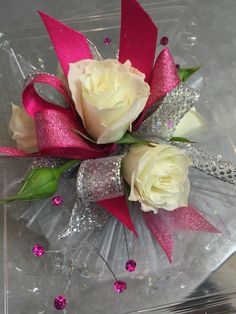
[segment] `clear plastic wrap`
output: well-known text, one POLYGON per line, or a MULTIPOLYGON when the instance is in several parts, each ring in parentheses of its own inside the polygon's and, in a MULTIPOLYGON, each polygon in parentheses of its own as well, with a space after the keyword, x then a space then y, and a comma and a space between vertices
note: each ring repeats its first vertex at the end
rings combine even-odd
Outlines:
MULTIPOLYGON (((3 295, 3 314, 15 313, 17 308, 19 313, 54 313, 53 300, 56 295, 66 293, 68 302, 65 313, 72 313, 79 309, 81 313, 135 313, 146 307, 151 308, 158 313, 167 313, 173 309, 182 313, 188 313, 188 307, 182 311, 177 305, 187 297, 215 270, 235 251, 236 224, 235 203, 235 186, 217 180, 195 170, 190 172, 191 190, 189 202, 201 210, 205 217, 221 231, 220 235, 191 232, 176 232, 173 263, 169 264, 164 253, 154 241, 139 215, 133 210, 135 225, 140 239, 135 238, 130 232, 126 232, 129 248, 129 255, 138 263, 137 271, 131 274, 126 272, 124 268, 127 257, 123 227, 112 217, 103 228, 79 233, 77 237, 58 239, 58 235, 63 231, 69 221, 75 198, 75 176, 64 177, 59 192, 65 196, 63 206, 52 210, 51 200, 36 202, 30 206, 26 203, 18 203, 4 207, 2 214, 3 235, 2 251, 4 256, 2 270, 4 280, 3 295), (116 295, 113 290, 114 279, 93 244, 107 261, 117 277, 126 281, 129 288, 123 295, 116 295), (35 243, 42 243, 48 252, 41 258, 37 258, 30 252, 35 243)), ((208 122, 209 128, 207 133, 199 135, 200 147, 210 153, 222 155, 223 159, 234 162, 235 156, 234 140, 236 129, 233 117, 235 109, 232 92, 235 84, 227 74, 230 70, 222 60, 214 37, 208 38, 201 25, 202 17, 195 15, 194 4, 183 1, 169 1, 165 3, 160 1, 146 5, 146 8, 158 26, 160 35, 168 35, 172 52, 176 59, 176 63, 189 66, 203 64, 201 70, 192 77, 191 85, 202 86, 198 109, 208 122)), ((9 47, 2 37, 0 78, 1 104, 0 145, 5 146, 14 145, 7 131, 11 110, 10 102, 19 104, 23 79, 34 69, 45 70, 56 73, 57 60, 43 28, 38 26, 11 32, 7 36, 10 42, 9 47)), ((84 32, 97 47, 104 57, 115 55, 119 36, 119 11, 97 15, 68 19, 66 22, 84 32), (103 39, 108 36, 112 39, 112 46, 104 46, 103 39)), ((2 181, 3 196, 9 189, 13 190, 33 161, 1 157, 2 181)))

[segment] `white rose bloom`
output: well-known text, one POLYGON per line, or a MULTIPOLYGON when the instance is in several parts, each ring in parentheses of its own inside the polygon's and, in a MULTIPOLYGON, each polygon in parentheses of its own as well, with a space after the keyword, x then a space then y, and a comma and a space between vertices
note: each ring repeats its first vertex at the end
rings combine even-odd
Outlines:
POLYGON ((123 175, 126 182, 130 185, 131 191, 129 196, 129 200, 134 201, 140 201, 143 211, 153 211, 157 213, 159 208, 163 208, 170 211, 180 207, 187 206, 188 202, 187 203, 190 187, 188 176, 188 169, 191 164, 191 160, 185 155, 183 151, 173 146, 167 145, 151 144, 154 146, 142 145, 133 145, 123 160, 123 175))
POLYGON ((75 105, 77 111, 80 116, 87 131, 99 144, 113 143, 122 138, 126 131, 131 129, 131 123, 137 118, 144 108, 150 93, 150 86, 144 81, 145 75, 132 67, 130 61, 128 61, 122 64, 116 60, 108 59, 103 61, 89 60, 84 60, 71 64, 68 75, 68 83, 75 105))
POLYGON ((192 107, 184 116, 180 121, 177 126, 174 132, 173 136, 176 137, 187 137, 201 131, 207 130, 207 125, 204 118, 196 111, 195 107, 192 107))
POLYGON ((12 114, 9 126, 10 129, 13 134, 12 139, 16 141, 18 149, 26 150, 30 152, 35 151, 37 151, 37 143, 35 129, 35 124, 33 119, 28 115, 24 109, 12 104, 12 114))

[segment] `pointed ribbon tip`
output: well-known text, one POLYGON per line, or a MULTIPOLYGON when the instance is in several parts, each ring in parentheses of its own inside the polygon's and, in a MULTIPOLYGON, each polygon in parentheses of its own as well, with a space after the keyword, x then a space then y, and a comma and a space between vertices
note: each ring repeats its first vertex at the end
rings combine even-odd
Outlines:
POLYGON ((129 59, 132 65, 140 71, 145 74, 147 83, 149 82, 151 76, 155 54, 156 48, 158 31, 155 25, 150 17, 140 5, 136 0, 122 0, 121 17, 120 45, 119 50, 119 60, 122 64, 129 59))
POLYGON ((87 59, 91 59, 93 58, 88 44, 87 39, 84 35, 68 26, 58 21, 57 20, 41 11, 38 11, 39 14, 48 32, 60 63, 66 77, 68 73, 69 69, 69 64, 77 62, 81 60, 87 59))
POLYGON ((139 117, 134 124, 134 128, 136 129, 140 126, 144 119, 147 119, 146 114, 148 110, 164 96, 178 85, 180 81, 177 69, 173 58, 168 48, 164 48, 158 56, 156 60, 152 74, 150 86, 150 91, 151 93, 143 111, 139 117))
POLYGON ((215 233, 220 233, 220 231, 216 228, 203 217, 198 211, 198 210, 191 206, 178 208, 173 211, 168 211, 161 209, 158 212, 158 214, 154 214, 153 212, 149 212, 143 213, 143 218, 148 228, 156 240, 160 245, 165 253, 170 263, 172 262, 172 256, 174 245, 173 234, 175 230, 190 230, 202 232, 215 233))
POLYGON ((129 211, 127 201, 125 196, 121 196, 116 198, 99 201, 97 203, 105 209, 107 210, 121 222, 131 231, 138 237, 137 233, 134 227, 129 211))

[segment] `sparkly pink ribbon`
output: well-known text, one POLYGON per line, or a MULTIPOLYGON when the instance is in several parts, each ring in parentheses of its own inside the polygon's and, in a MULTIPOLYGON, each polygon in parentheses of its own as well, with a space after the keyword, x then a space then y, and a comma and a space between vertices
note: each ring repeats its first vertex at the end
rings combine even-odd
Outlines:
POLYGON ((67 158, 80 159, 82 160, 106 156, 114 150, 115 145, 98 145, 89 143, 84 140, 75 133, 74 130, 78 130, 84 133, 86 132, 83 127, 81 122, 77 116, 73 111, 74 106, 73 101, 63 83, 56 77, 45 73, 37 75, 25 88, 22 95, 22 101, 26 111, 35 121, 36 133, 37 137, 38 153, 30 154, 26 152, 7 147, 0 148, 0 153, 16 157, 47 156, 51 156, 67 158), (62 108, 48 102, 39 96, 36 91, 34 85, 35 83, 46 84, 53 87, 63 96, 69 107, 68 109, 62 108))
POLYGON ((137 129, 142 123, 148 110, 159 100, 178 85, 180 82, 179 76, 172 56, 168 48, 164 48, 159 55, 156 60, 152 74, 150 85, 150 95, 144 109, 140 115, 134 123, 134 129, 137 129))
POLYGON ((39 13, 46 28, 50 37, 62 68, 66 77, 68 73, 69 69, 69 64, 77 62, 81 60, 88 59, 93 59, 86 37, 82 34, 64 24, 49 16, 43 12, 39 11, 39 13))
POLYGON ((173 211, 168 211, 161 209, 158 212, 158 214, 154 214, 153 212, 147 212, 143 213, 143 218, 148 228, 151 232, 164 251, 168 258, 171 264, 172 260, 172 253, 174 248, 173 233, 176 230, 191 230, 203 232, 215 233, 219 233, 221 232, 208 222, 196 209, 191 206, 176 209, 173 211))

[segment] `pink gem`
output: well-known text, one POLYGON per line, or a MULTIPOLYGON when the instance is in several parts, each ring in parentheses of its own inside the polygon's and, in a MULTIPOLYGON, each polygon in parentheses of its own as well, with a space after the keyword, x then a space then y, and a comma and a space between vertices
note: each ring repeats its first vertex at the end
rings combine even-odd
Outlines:
POLYGON ((136 264, 135 260, 128 260, 126 263, 125 267, 127 271, 132 272, 136 270, 136 264))
POLYGON ((177 69, 180 69, 180 64, 177 64, 175 65, 177 69))
POLYGON ((106 37, 105 37, 103 41, 105 45, 110 45, 112 40, 110 39, 112 38, 106 37))
POLYGON ((44 247, 39 244, 37 244, 32 248, 32 252, 33 252, 35 256, 39 256, 39 257, 45 254, 45 250, 44 247))
POLYGON ((54 206, 61 206, 63 201, 63 199, 60 195, 56 195, 54 198, 53 196, 52 203, 54 206))
POLYGON ((127 286, 126 282, 122 281, 116 281, 114 284, 114 290, 119 293, 122 293, 125 289, 126 291, 127 286))
POLYGON ((174 124, 173 120, 167 120, 167 124, 166 122, 167 128, 171 129, 172 127, 173 129, 174 124))
POLYGON ((169 40, 167 36, 163 36, 160 41, 160 44, 164 46, 166 46, 168 44, 169 40))
POLYGON ((63 296, 59 296, 61 295, 57 296, 54 300, 54 307, 58 310, 62 310, 66 307, 67 301, 66 303, 66 298, 63 296))

